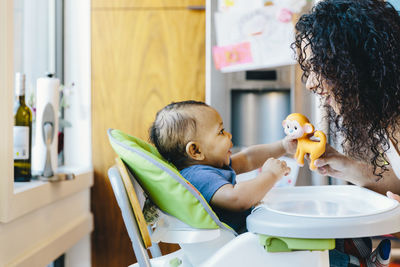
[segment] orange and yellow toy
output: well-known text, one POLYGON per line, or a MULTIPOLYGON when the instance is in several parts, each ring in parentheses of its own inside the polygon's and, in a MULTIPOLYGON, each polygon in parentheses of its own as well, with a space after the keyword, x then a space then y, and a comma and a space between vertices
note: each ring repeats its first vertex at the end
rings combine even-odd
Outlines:
POLYGON ((314 127, 309 121, 307 117, 299 113, 293 113, 287 116, 287 117, 282 123, 285 133, 289 138, 298 140, 296 153, 295 158, 298 164, 302 166, 304 165, 304 158, 305 154, 309 154, 311 161, 309 167, 312 171, 318 168, 314 165, 314 161, 320 157, 325 151, 326 141, 326 135, 321 131, 314 131, 314 127), (319 141, 310 140, 312 136, 319 138, 319 141))

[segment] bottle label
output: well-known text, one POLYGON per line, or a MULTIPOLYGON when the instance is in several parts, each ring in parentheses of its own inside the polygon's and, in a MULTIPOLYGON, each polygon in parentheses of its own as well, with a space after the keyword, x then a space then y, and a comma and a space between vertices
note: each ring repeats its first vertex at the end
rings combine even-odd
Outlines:
POLYGON ((13 130, 14 144, 14 160, 23 159, 29 159, 29 127, 27 126, 14 126, 13 130))

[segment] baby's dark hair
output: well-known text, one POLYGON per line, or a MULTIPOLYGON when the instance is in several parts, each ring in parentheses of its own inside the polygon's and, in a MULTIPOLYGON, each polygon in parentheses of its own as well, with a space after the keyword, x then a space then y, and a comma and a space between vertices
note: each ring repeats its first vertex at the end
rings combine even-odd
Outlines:
POLYGON ((400 107, 400 16, 390 3, 380 0, 325 0, 318 3, 309 14, 302 15, 296 25, 296 37, 292 47, 297 53, 297 59, 303 71, 303 81, 307 79, 311 71, 317 74, 319 84, 325 81, 331 85, 333 95, 341 114, 337 114, 330 108, 329 116, 334 133, 339 133, 343 138, 342 144, 346 153, 355 158, 367 160, 374 166, 374 174, 381 177, 386 168, 387 162, 382 153, 389 149, 389 137, 393 138, 397 146, 398 140, 392 134, 399 131, 400 107), (306 54, 307 47, 311 48, 311 56, 306 54), (386 136, 389 128, 390 136, 386 136))
POLYGON ((189 160, 186 151, 186 144, 195 136, 196 130, 196 119, 192 113, 188 112, 188 108, 193 107, 208 107, 207 103, 191 100, 178 102, 173 102, 157 112, 155 120, 149 130, 150 141, 155 145, 161 155, 169 162, 175 165, 180 170, 186 167, 189 160))

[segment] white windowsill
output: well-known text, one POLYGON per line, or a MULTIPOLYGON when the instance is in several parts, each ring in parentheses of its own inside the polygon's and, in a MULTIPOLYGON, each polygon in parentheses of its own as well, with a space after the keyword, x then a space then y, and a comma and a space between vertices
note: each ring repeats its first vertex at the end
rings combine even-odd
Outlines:
POLYGON ((29 182, 15 182, 14 185, 14 194, 19 194, 23 192, 40 186, 48 182, 45 182, 37 180, 33 180, 29 182))
POLYGON ((14 183, 14 187, 13 194, 9 194, 9 196, 0 196, 2 200, 8 203, 2 207, 13 207, 9 208, 0 209, 0 222, 7 223, 23 215, 73 194, 89 188, 93 185, 93 173, 92 169, 82 168, 65 167, 59 170, 60 172, 64 171, 68 171, 75 174, 75 179, 69 181, 49 182, 34 180, 30 182, 22 182, 14 183))

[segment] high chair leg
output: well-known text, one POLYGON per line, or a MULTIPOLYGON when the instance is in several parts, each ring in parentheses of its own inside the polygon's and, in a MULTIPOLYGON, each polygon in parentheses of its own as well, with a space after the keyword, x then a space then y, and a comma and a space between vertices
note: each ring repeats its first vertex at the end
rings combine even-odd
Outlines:
MULTIPOLYGON (((162 254, 159 246, 158 243, 153 243, 152 241, 152 245, 149 249, 151 253, 152 258, 158 257, 162 256, 162 254)), ((150 226, 149 224, 148 229, 149 232, 151 236, 153 232, 151 227, 150 226)))

